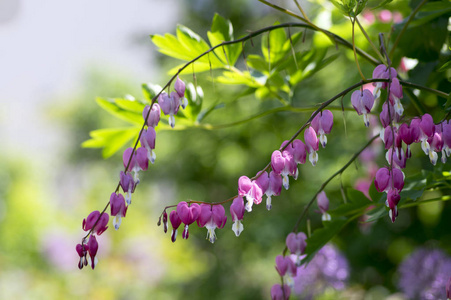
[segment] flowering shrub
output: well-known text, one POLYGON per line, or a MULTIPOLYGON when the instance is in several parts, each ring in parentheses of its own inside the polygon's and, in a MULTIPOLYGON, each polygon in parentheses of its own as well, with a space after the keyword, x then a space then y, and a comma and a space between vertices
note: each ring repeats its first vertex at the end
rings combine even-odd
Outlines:
MULTIPOLYGON (((75 248, 80 257, 79 268, 90 264, 93 269, 96 265, 98 245, 95 237, 108 229, 109 214, 113 219, 113 226, 117 231, 132 202, 132 194, 139 190, 139 173, 158 163, 156 139, 161 129, 196 126, 203 123, 205 116, 218 110, 218 105, 202 110, 203 89, 195 83, 187 83, 180 77, 188 72, 221 71, 213 80, 230 85, 244 85, 259 99, 276 99, 284 110, 294 108, 291 103, 296 86, 305 79, 314 75, 336 59, 337 55, 315 57, 314 49, 304 52, 295 49, 301 38, 301 32, 291 35, 291 30, 302 28, 315 31, 354 54, 356 73, 360 74, 361 81, 347 87, 328 100, 307 109, 311 115, 298 129, 294 135, 283 134, 285 140, 268 154, 268 163, 251 177, 243 174, 238 180, 236 195, 227 199, 211 202, 200 199, 183 201, 163 208, 158 222, 167 233, 169 220, 172 227, 170 240, 176 243, 179 227, 184 239, 189 239, 189 225, 207 229, 207 239, 213 244, 223 232, 217 232, 225 227, 231 228, 237 237, 244 231, 244 222, 252 222, 252 211, 265 200, 267 211, 277 204, 273 200, 293 185, 303 171, 307 158, 313 167, 321 164, 320 155, 321 148, 334 147, 329 140, 335 123, 343 121, 332 110, 331 104, 341 98, 341 111, 345 112, 343 98, 350 93, 350 101, 345 106, 355 109, 349 114, 356 118, 363 114, 362 145, 357 146, 350 160, 320 186, 300 213, 291 233, 286 232, 286 246, 275 259, 277 272, 282 280, 271 287, 271 298, 285 299, 294 294, 310 297, 329 286, 342 290, 349 274, 349 266, 344 257, 332 246, 326 245, 343 227, 359 217, 369 215, 366 221, 375 221, 386 214, 393 223, 400 214, 401 205, 417 205, 423 192, 448 185, 449 176, 442 172, 432 173, 439 185, 432 185, 427 176, 409 178, 405 172, 408 160, 416 159, 417 142, 433 167, 437 164, 439 152, 443 165, 451 153, 451 126, 448 119, 451 103, 448 91, 414 83, 401 76, 395 68, 399 63, 403 36, 417 13, 426 4, 424 0, 404 21, 389 52, 387 37, 380 33, 378 49, 357 16, 364 11, 367 1, 331 1, 352 25, 352 43, 345 39, 312 23, 298 2, 299 15, 263 0, 259 1, 299 19, 303 22, 278 24, 257 30, 239 39, 234 39, 232 23, 218 15, 214 17, 211 31, 208 35, 210 45, 197 34, 182 25, 177 28, 177 35, 153 36, 152 40, 162 53, 186 62, 170 72, 172 76, 163 88, 152 84, 143 85, 145 101, 108 101, 107 109, 133 121, 138 116, 142 126, 137 135, 122 140, 124 146, 132 140, 133 145, 123 152, 124 169, 118 176, 119 182, 102 212, 93 211, 83 223, 82 229, 88 233, 75 248), (329 182, 346 171, 360 157, 367 157, 363 160, 368 166, 366 184, 355 184, 358 192, 342 187, 343 203, 336 199, 332 200, 334 209, 330 209, 330 203, 325 191, 329 182), (445 113, 434 119, 427 111, 411 109, 419 102, 419 91, 436 96, 442 100, 445 113), (307 213, 316 199, 323 226, 312 233, 307 213), (358 48, 355 39, 355 25, 357 25, 377 58, 358 48), (245 44, 262 35, 261 54, 245 54, 245 44), (379 139, 384 145, 386 163, 376 162, 378 152, 370 145, 379 139), (360 64, 372 65, 372 78, 366 78, 360 64), (239 70, 238 62, 244 63, 248 70, 239 70), (299 231, 305 222, 307 233, 299 231), (411 101, 405 102, 406 93, 411 101), (373 133, 368 139, 367 132, 373 133)), ((391 22, 392 16, 383 11, 378 15, 382 22, 391 22)), ((437 60, 443 55, 440 51, 445 39, 436 50, 437 60)), ((444 64, 441 69, 448 70, 450 64, 444 64)), ((444 201, 447 197, 441 197, 433 201, 444 201)))

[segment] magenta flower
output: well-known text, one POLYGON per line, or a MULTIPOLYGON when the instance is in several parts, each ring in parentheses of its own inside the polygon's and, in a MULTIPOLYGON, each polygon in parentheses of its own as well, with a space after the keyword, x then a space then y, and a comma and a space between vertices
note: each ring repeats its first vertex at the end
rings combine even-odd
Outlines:
POLYGON ((375 185, 376 189, 380 192, 384 192, 390 189, 395 189, 401 191, 404 185, 404 173, 400 169, 396 168, 392 168, 392 172, 391 173, 387 167, 383 167, 378 170, 375 177, 375 185), (393 176, 391 175, 393 172, 393 176))
POLYGON ((147 151, 147 157, 149 161, 153 164, 155 161, 156 156, 154 151, 153 150, 155 149, 156 133, 155 129, 152 127, 148 127, 148 128, 143 130, 140 139, 141 144, 147 151))
POLYGON ((283 289, 282 286, 280 284, 276 284, 272 286, 271 291, 271 300, 288 300, 291 294, 291 288, 287 285, 283 285, 283 289), (285 294, 285 298, 284 296, 285 294))
POLYGON ((451 124, 449 120, 447 121, 443 121, 442 124, 442 138, 444 142, 444 148, 445 152, 448 157, 451 155, 451 124))
POLYGON ((420 135, 420 131, 419 127, 415 126, 409 126, 405 123, 403 123, 399 128, 398 133, 403 142, 407 145, 406 155, 408 159, 409 157, 410 159, 411 155, 410 145, 418 140, 420 135))
POLYGON ((114 216, 113 221, 114 228, 117 230, 119 229, 121 222, 121 218, 126 216, 127 208, 126 203, 125 205, 125 200, 122 194, 117 194, 113 192, 110 197, 111 216, 114 216))
POLYGON ((138 175, 139 171, 144 170, 144 171, 148 169, 148 165, 147 150, 143 147, 138 148, 133 154, 132 158, 131 155, 133 151, 133 148, 130 147, 125 150, 123 154, 123 161, 124 167, 128 167, 126 171, 127 172, 133 171, 134 172, 134 176, 135 184, 139 184, 139 180, 138 175), (130 164, 128 165, 129 160, 130 160, 130 164), (131 156, 131 161, 130 159, 131 156))
POLYGON ((217 228, 222 229, 225 225, 227 218, 225 215, 225 211, 223 205, 218 205, 200 204, 200 214, 197 219, 197 223, 199 227, 206 227, 208 231, 207 232, 207 239, 209 239, 211 243, 214 243, 216 239, 215 229, 217 228))
POLYGON ((158 100, 159 104, 165 115, 169 115, 169 124, 173 129, 175 125, 175 119, 174 115, 176 115, 179 109, 180 103, 180 98, 177 92, 171 92, 171 93, 170 97, 166 92, 162 92, 159 97, 158 100))
POLYGON ((329 208, 329 200, 327 197, 325 192, 323 191, 322 191, 318 194, 317 199, 317 204, 320 211, 322 215, 322 221, 330 221, 331 219, 331 217, 327 212, 329 208))
MULTIPOLYGON (((152 109, 147 119, 146 125, 150 127, 151 127, 155 128, 158 124, 160 120, 161 110, 160 111, 160 106, 157 102, 152 105, 152 109)), ((142 114, 144 119, 145 119, 148 113, 149 113, 150 107, 148 104, 144 109, 142 114)))
POLYGON ((166 210, 164 210, 163 215, 163 225, 164 233, 167 233, 168 225, 168 216, 166 210))
POLYGON ((433 136, 428 139, 428 143, 430 144, 429 157, 432 164, 435 165, 438 159, 438 155, 437 152, 441 152, 443 151, 442 156, 442 162, 445 163, 446 161, 446 154, 444 153, 443 149, 444 143, 442 138, 442 134, 440 130, 440 126, 438 126, 438 128, 434 131, 436 131, 433 135, 433 136))
POLYGON ((92 269, 94 269, 98 262, 98 260, 96 256, 98 249, 98 243, 95 236, 92 233, 91 236, 89 238, 87 245, 88 251, 91 261, 91 265, 92 269))
POLYGON ((106 231, 108 227, 109 215, 103 212, 101 216, 99 211, 94 211, 90 213, 86 219, 83 219, 82 228, 85 231, 90 231, 92 228, 92 234, 95 234, 100 235, 105 231, 106 231), (95 228, 93 229, 94 224, 95 228))
POLYGON ((177 76, 176 82, 175 82, 174 86, 175 90, 178 95, 180 99, 179 105, 182 106, 183 109, 185 109, 188 104, 188 100, 184 97, 185 93, 185 88, 186 90, 185 83, 177 76))
POLYGON ((120 184, 124 193, 126 193, 125 199, 128 206, 129 205, 131 204, 131 195, 134 191, 136 186, 135 183, 135 182, 131 174, 127 173, 127 174, 122 171, 120 173, 120 184))
POLYGON ((304 138, 306 147, 309 154, 309 160, 313 166, 315 166, 317 162, 318 158, 317 152, 319 148, 319 143, 315 130, 311 127, 308 128, 308 129, 304 131, 304 138))
POLYGON ((76 250, 80 258, 78 265, 79 269, 81 269, 88 264, 87 256, 88 250, 87 245, 83 244, 77 244, 76 246, 76 250))
POLYGON ((428 143, 428 139, 434 135, 435 131, 435 126, 432 118, 430 114, 425 114, 420 118, 422 119, 416 118, 411 121, 411 127, 418 127, 420 128, 420 132, 419 141, 421 141, 421 147, 425 154, 429 155, 430 148, 430 144, 428 143))
MULTIPOLYGON (((393 79, 397 77, 397 73, 395 69, 393 68, 388 69, 388 67, 382 64, 376 67, 373 72, 373 78, 376 79, 393 79)), ((387 88, 388 84, 388 82, 373 82, 373 86, 375 86, 374 91, 373 89, 374 98, 376 99, 380 97, 380 89, 383 88, 387 88)))
POLYGON ((364 123, 366 127, 369 127, 369 119, 368 115, 371 111, 372 108, 374 104, 374 97, 370 90, 366 89, 362 91, 358 90, 354 91, 351 96, 351 102, 358 115, 362 115, 363 114, 364 123))
POLYGON ((397 190, 395 189, 390 189, 387 194, 386 206, 389 207, 389 216, 392 222, 394 223, 396 218, 398 215, 397 204, 398 204, 400 200, 400 196, 397 190))
POLYGON ((241 221, 243 219, 245 210, 243 197, 239 196, 233 200, 233 201, 230 207, 230 213, 232 217, 232 221, 234 222, 232 226, 232 229, 237 237, 238 237, 243 230, 244 229, 243 225, 241 221))
POLYGON ((304 164, 306 160, 306 154, 307 156, 305 144, 300 140, 299 139, 295 139, 292 143, 292 150, 291 150, 294 160, 296 164, 304 164))
POLYGON ((245 176, 241 176, 238 181, 238 192, 239 196, 245 196, 247 201, 245 209, 249 212, 251 213, 253 204, 260 204, 262 200, 262 195, 263 195, 261 187, 254 181, 250 180, 249 178, 245 176))
POLYGON ((332 112, 328 110, 324 110, 315 116, 311 122, 311 126, 320 137, 319 140, 323 148, 325 147, 327 143, 327 139, 326 134, 330 133, 333 126, 333 116, 332 112))
POLYGON ((394 107, 390 104, 390 113, 389 115, 388 107, 389 107, 386 102, 382 105, 382 110, 379 117, 382 125, 385 129, 387 127, 391 124, 391 120, 392 121, 396 122, 399 121, 399 116, 396 115, 394 107))
POLYGON ((273 171, 277 174, 282 176, 283 180, 283 184, 284 188, 288 190, 289 186, 289 180, 288 175, 293 175, 296 179, 298 172, 298 170, 292 154, 290 151, 285 149, 284 151, 275 150, 272 154, 271 159, 271 166, 273 171))
POLYGON ((173 212, 172 210, 169 216, 169 219, 173 228, 171 235, 171 239, 173 243, 174 242, 176 241, 177 231, 178 227, 180 226, 182 221, 181 220, 178 215, 177 211, 174 210, 173 212))
POLYGON ((404 98, 403 97, 403 94, 402 87, 397 78, 393 78, 390 87, 390 94, 389 99, 392 104, 394 107, 396 113, 400 116, 403 114, 404 109, 401 103, 400 99, 404 98))
POLYGON ((183 239, 188 239, 189 235, 188 226, 197 220, 200 214, 200 207, 198 204, 194 203, 189 206, 188 206, 187 202, 183 201, 177 205, 177 212, 180 219, 185 225, 184 230, 182 236, 183 239))
POLYGON ((287 274, 292 277, 296 276, 297 270, 297 268, 295 264, 291 259, 289 256, 285 256, 279 255, 276 258, 276 267, 275 267, 281 277, 285 276, 287 274))
POLYGON ((303 254, 304 254, 305 249, 307 244, 306 243, 307 236, 302 232, 296 233, 292 232, 287 236, 286 241, 286 245, 292 254, 299 256, 303 254))
POLYGON ((398 168, 403 169, 406 167, 407 157, 407 150, 405 154, 402 149, 398 148, 394 148, 396 149, 400 149, 402 151, 397 151, 393 152, 393 148, 390 148, 386 153, 386 159, 389 165, 393 164, 394 168, 398 168))

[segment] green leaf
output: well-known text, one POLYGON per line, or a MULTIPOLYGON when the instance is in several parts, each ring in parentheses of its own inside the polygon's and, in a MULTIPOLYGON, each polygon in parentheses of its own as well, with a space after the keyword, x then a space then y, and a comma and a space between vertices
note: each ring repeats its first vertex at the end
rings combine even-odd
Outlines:
POLYGON ((103 129, 95 130, 90 132, 91 139, 86 141, 82 143, 82 148, 103 148, 102 155, 105 158, 111 157, 115 153, 134 138, 137 138, 138 132, 139 134, 140 127, 128 127, 130 128, 107 129, 103 129))
MULTIPOLYGON (((406 30, 398 45, 398 49, 404 56, 417 59, 424 62, 428 62, 436 60, 439 58, 439 54, 446 39, 448 30, 447 29, 448 21, 447 17, 442 16, 433 20, 425 19, 427 22, 419 22, 421 21, 414 22, 413 27, 411 26, 406 30)), ((400 23, 395 26, 395 34, 391 35, 395 38, 399 35, 404 23, 400 23)))
POLYGON ((138 125, 143 124, 142 113, 142 109, 140 113, 139 113, 128 110, 126 110, 120 107, 116 104, 114 100, 112 101, 107 100, 102 98, 97 98, 96 101, 98 105, 111 114, 116 117, 123 120, 133 124, 137 124, 138 125))
POLYGON ((338 208, 329 211, 329 212, 333 219, 339 216, 345 216, 362 212, 368 207, 374 203, 364 196, 364 194, 359 191, 349 188, 346 192, 348 201, 346 204, 341 204, 338 208))
POLYGON ((447 62, 440 67, 438 71, 441 72, 442 72, 446 70, 451 68, 451 60, 447 62))
POLYGON ((222 75, 222 76, 217 77, 217 81, 224 84, 237 84, 235 85, 241 84, 248 85, 246 86, 257 88, 265 84, 266 80, 266 78, 260 78, 260 80, 258 80, 247 71, 241 72, 224 71, 222 75))
POLYGON ((303 260, 302 263, 309 263, 316 253, 318 251, 337 234, 341 231, 344 226, 350 221, 344 218, 332 218, 332 221, 323 222, 324 226, 325 227, 315 230, 311 236, 306 240, 307 244, 305 251, 307 255, 303 260))
POLYGON ((247 64, 249 67, 254 69, 266 75, 269 75, 268 64, 262 56, 250 54, 247 58, 247 64))
MULTIPOLYGON (((165 34, 164 36, 156 35, 151 36, 152 42, 157 46, 159 51, 164 54, 181 60, 190 61, 199 56, 210 49, 209 45, 198 35, 188 28, 182 25, 178 25, 176 32, 176 36, 169 34, 165 34)), ((200 72, 208 70, 211 68, 219 68, 223 66, 222 62, 214 55, 205 55, 198 59, 194 64, 194 68, 196 72, 200 72)), ((192 71, 189 67, 188 72, 192 71)))
POLYGON ((185 95, 188 101, 188 105, 184 110, 188 118, 194 121, 196 120, 199 113, 201 111, 204 94, 202 88, 199 86, 195 87, 192 83, 188 83, 186 86, 185 95))
POLYGON ((385 205, 379 205, 379 206, 375 208, 368 213, 368 219, 366 219, 365 223, 377 221, 379 219, 383 217, 388 216, 388 210, 385 205))
POLYGON ((370 10, 374 10, 382 7, 392 2, 394 0, 385 0, 380 3, 380 4, 370 10))
MULTIPOLYGON (((261 50, 264 57, 266 61, 273 65, 280 61, 286 54, 291 48, 284 49, 284 45, 287 40, 287 37, 284 28, 279 28, 269 32, 262 37, 261 46, 261 50)), ((279 24, 277 21, 275 25, 279 24)))
MULTIPOLYGON (((231 22, 218 14, 215 14, 212 24, 211 30, 207 33, 210 43, 212 47, 222 43, 222 42, 234 40, 233 33, 233 27, 231 22)), ((233 66, 236 62, 242 50, 242 44, 238 43, 235 44, 224 46, 214 50, 214 52, 224 64, 233 66)))
POLYGON ((123 99, 115 99, 115 102, 118 107, 124 110, 131 111, 129 112, 134 112, 138 114, 142 114, 143 111, 145 106, 144 104, 140 102, 135 100, 123 99))

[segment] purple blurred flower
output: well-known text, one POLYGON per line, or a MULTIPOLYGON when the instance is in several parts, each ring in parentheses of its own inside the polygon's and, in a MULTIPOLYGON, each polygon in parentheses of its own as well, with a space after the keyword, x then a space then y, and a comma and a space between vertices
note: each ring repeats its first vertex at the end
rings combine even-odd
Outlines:
MULTIPOLYGON (((309 264, 298 267, 297 274, 293 279, 294 281, 293 293, 301 296, 302 299, 313 299, 315 295, 322 294, 327 287, 331 287, 338 290, 344 289, 350 273, 348 262, 346 258, 332 245, 328 244, 321 248, 309 264)), ((290 256, 294 259, 296 259, 294 255, 290 256)))
POLYGON ((451 272, 451 258, 442 251, 438 249, 433 250, 427 249, 418 249, 403 261, 399 267, 398 271, 400 275, 399 287, 409 299, 446 299, 446 288, 451 272))

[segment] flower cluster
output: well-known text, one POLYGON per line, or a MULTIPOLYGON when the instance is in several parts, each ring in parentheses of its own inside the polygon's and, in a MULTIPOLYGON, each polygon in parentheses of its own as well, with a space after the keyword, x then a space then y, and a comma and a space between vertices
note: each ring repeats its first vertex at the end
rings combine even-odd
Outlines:
POLYGON ((448 120, 436 125, 435 126, 433 119, 429 114, 425 114, 420 117, 413 118, 410 122, 410 124, 401 122, 404 110, 401 100, 403 96, 402 86, 397 78, 397 73, 394 68, 390 68, 384 65, 378 65, 373 72, 373 78, 378 79, 385 79, 389 81, 385 82, 379 82, 373 83, 374 89, 372 94, 368 89, 361 91, 354 91, 351 97, 352 104, 359 115, 364 114, 364 122, 367 127, 369 126, 369 119, 367 115, 371 110, 374 104, 379 98, 381 93, 381 89, 388 89, 388 94, 387 101, 383 103, 381 112, 379 116, 382 127, 380 134, 381 139, 385 145, 386 155, 386 159, 389 166, 380 168, 376 173, 374 182, 378 192, 387 192, 387 198, 386 205, 389 209, 389 216, 393 223, 398 215, 397 206, 400 200, 400 193, 404 185, 405 174, 400 170, 405 168, 407 159, 411 157, 411 144, 416 143, 421 143, 421 147, 425 154, 429 156, 431 162, 434 166, 439 158, 437 153, 441 152, 441 159, 443 163, 446 162, 447 158, 451 153, 451 125, 448 120))
POLYGON ((400 277, 399 286, 400 290, 405 294, 408 299, 445 299, 450 298, 450 290, 451 258, 442 251, 438 249, 433 250, 425 249, 419 249, 415 251, 402 262, 398 269, 400 277))
MULTIPOLYGON (((159 123, 162 109, 164 114, 169 116, 169 123, 173 128, 175 124, 174 116, 181 105, 184 109, 188 102, 184 96, 185 92, 185 83, 177 77, 174 87, 175 91, 171 93, 171 96, 164 92, 159 95, 158 102, 146 106, 143 111, 144 126, 140 134, 140 147, 136 149, 131 147, 126 149, 123 154, 123 163, 125 170, 120 172, 120 178, 119 185, 125 194, 125 197, 117 190, 111 194, 109 205, 111 210, 109 214, 113 217, 113 226, 117 231, 120 227, 122 219, 126 214, 128 207, 131 203, 131 196, 139 182, 139 172, 148 170, 149 165, 149 161, 153 164, 156 158, 155 152, 156 132, 155 128, 159 123)), ((88 233, 89 238, 87 242, 85 237, 82 243, 76 246, 76 250, 80 258, 78 265, 80 269, 88 264, 87 254, 91 259, 91 267, 94 268, 98 261, 96 255, 98 248, 98 244, 95 235, 101 235, 108 227, 109 215, 105 212, 93 211, 83 222, 82 229, 88 233)), ((202 218, 199 222, 210 228, 209 222, 202 218)), ((188 226, 192 222, 185 226, 184 236, 188 237, 188 226)), ((164 218, 165 224, 165 233, 167 230, 167 214, 164 218)), ((193 221, 197 220, 197 214, 193 221)), ((213 231, 213 240, 214 238, 214 229, 213 231)))
MULTIPOLYGON (((304 164, 308 153, 312 165, 316 164, 318 158, 319 142, 324 148, 327 143, 326 134, 330 133, 333 125, 333 114, 328 110, 316 113, 311 122, 311 126, 305 131, 304 136, 305 143, 298 139, 291 141, 284 141, 279 149, 273 152, 271 158, 271 171, 262 170, 252 179, 246 176, 241 176, 238 181, 238 193, 230 206, 230 213, 233 222, 232 229, 237 237, 244 229, 242 222, 245 211, 251 212, 254 204, 258 205, 262 202, 263 196, 266 195, 266 207, 269 211, 272 207, 272 197, 280 195, 282 188, 289 189, 289 175, 295 179, 299 176, 298 164, 304 164)), ((215 229, 224 227, 227 218, 223 206, 217 203, 203 203, 199 206, 195 203, 180 202, 175 210, 170 212, 169 219, 173 228, 171 236, 171 240, 175 242, 178 229, 181 223, 185 224, 182 238, 188 238, 188 226, 196 221, 199 227, 206 227, 208 231, 207 237, 213 244, 216 239, 215 229)), ((318 204, 323 217, 330 220, 330 216, 326 212, 328 208, 328 197, 318 200, 318 204)), ((167 227, 167 218, 163 212, 163 225, 167 227)))
MULTIPOLYGON (((306 247, 306 235, 302 232, 297 233, 292 232, 287 236, 286 240, 286 244, 287 248, 295 258, 295 260, 292 259, 291 256, 286 256, 278 255, 275 260, 277 265, 275 267, 280 276, 285 279, 286 282, 293 282, 293 278, 297 277, 297 270, 300 263, 300 256, 303 255, 306 247)), ((285 284, 282 286, 279 284, 274 284, 271 289, 271 300, 284 300, 289 298, 291 293, 292 284, 285 284)))

